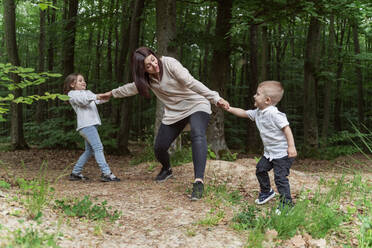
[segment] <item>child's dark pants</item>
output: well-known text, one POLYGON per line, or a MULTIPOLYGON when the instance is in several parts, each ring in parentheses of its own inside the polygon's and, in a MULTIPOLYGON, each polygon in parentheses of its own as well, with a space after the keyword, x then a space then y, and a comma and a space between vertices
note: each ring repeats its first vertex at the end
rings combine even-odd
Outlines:
POLYGON ((267 193, 271 190, 270 179, 268 173, 271 169, 274 169, 274 178, 276 186, 281 198, 281 201, 286 204, 291 204, 292 200, 290 191, 290 187, 288 177, 290 168, 294 160, 293 158, 288 158, 288 156, 270 161, 266 158, 263 155, 256 167, 256 175, 260 185, 260 189, 262 193, 267 193))

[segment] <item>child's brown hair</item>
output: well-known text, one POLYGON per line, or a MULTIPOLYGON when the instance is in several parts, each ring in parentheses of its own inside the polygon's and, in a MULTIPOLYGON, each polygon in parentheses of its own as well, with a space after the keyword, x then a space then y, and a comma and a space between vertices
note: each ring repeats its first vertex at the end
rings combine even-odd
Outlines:
POLYGON ((82 74, 78 73, 74 73, 70 74, 65 78, 64 83, 64 94, 68 94, 69 91, 73 89, 71 86, 71 84, 77 81, 77 78, 80 74, 82 77, 82 74))

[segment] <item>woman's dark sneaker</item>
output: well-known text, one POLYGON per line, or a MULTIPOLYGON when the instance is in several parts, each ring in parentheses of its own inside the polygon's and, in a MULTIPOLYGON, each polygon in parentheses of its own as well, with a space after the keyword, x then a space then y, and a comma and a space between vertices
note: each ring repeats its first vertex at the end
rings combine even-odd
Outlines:
POLYGON ((198 182, 193 183, 193 190, 191 196, 191 200, 194 201, 201 199, 203 194, 204 188, 204 184, 200 181, 196 181, 198 182))
POLYGON ((172 177, 173 176, 172 174, 172 170, 170 169, 162 169, 157 176, 156 175, 155 181, 160 182, 166 181, 167 179, 172 177))
POLYGON ((114 182, 112 181, 116 182, 120 181, 120 179, 116 177, 113 173, 109 173, 111 174, 101 174, 101 181, 104 182, 114 182))
POLYGON ((77 174, 71 173, 69 179, 71 181, 80 181, 80 180, 84 181, 89 180, 89 178, 82 175, 81 173, 77 174))

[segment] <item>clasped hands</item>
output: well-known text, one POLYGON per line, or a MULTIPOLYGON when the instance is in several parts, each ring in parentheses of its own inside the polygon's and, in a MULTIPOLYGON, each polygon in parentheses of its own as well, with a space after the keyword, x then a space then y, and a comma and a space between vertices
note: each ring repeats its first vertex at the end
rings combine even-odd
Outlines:
POLYGON ((217 106, 225 110, 228 110, 230 107, 229 102, 228 102, 222 98, 217 102, 217 106))
POLYGON ((107 101, 111 98, 112 94, 112 93, 111 91, 107 91, 109 92, 98 94, 97 95, 97 100, 107 100, 107 101))

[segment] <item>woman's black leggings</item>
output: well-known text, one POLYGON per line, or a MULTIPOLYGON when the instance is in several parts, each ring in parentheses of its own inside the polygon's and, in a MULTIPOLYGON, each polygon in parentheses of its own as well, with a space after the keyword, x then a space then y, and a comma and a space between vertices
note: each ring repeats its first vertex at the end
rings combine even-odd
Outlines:
POLYGON ((190 123, 191 129, 192 151, 192 155, 194 167, 194 174, 195 178, 199 178, 203 179, 206 165, 207 153, 207 148, 206 131, 208 124, 209 118, 209 114, 205 112, 200 111, 194 113, 187 117, 173 124, 169 125, 161 124, 155 141, 154 149, 155 155, 157 159, 162 165, 164 169, 168 169, 171 167, 170 164, 168 150, 173 141, 177 138, 184 128, 188 122, 190 123))

